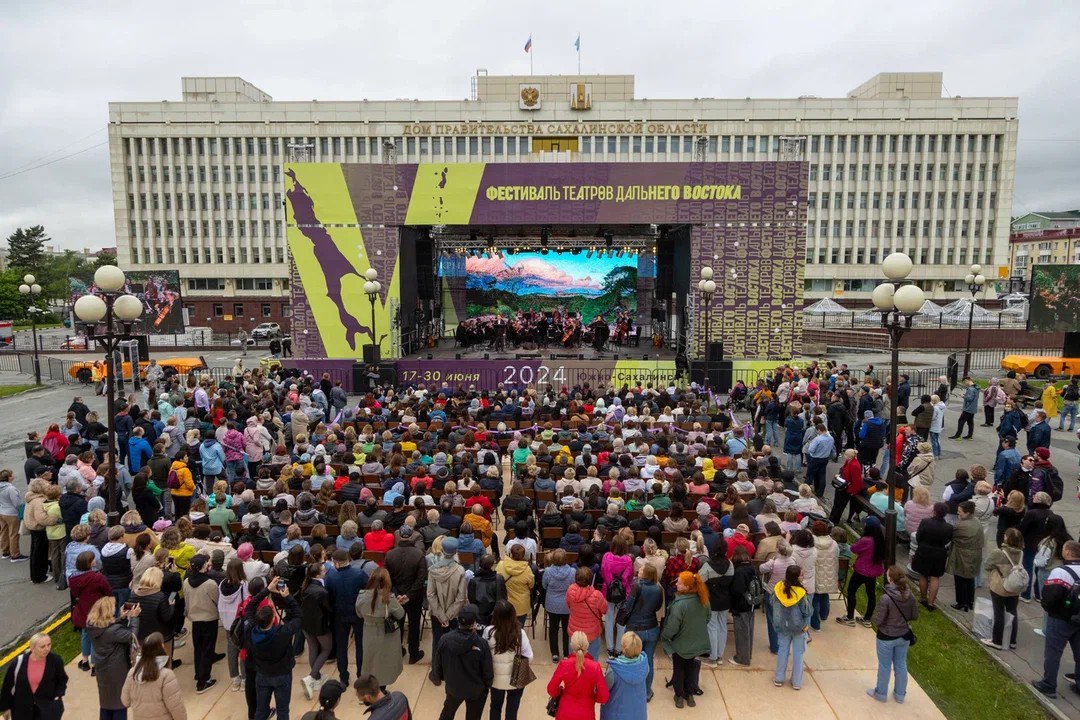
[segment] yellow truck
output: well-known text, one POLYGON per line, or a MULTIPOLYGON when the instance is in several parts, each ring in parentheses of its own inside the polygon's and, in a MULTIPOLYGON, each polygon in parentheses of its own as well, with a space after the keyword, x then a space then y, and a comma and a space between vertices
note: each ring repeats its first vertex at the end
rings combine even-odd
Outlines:
POLYGON ((1008 355, 1001 360, 1001 367, 1007 371, 1012 371, 1043 379, 1054 376, 1065 376, 1080 375, 1080 357, 1045 356, 1025 355, 1008 355))

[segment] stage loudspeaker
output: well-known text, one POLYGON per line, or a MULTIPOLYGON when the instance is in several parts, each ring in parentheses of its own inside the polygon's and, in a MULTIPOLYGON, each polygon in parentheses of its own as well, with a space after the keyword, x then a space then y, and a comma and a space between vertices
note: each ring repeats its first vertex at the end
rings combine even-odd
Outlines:
POLYGON ((434 258, 434 246, 429 232, 420 232, 417 237, 415 246, 417 288, 417 297, 426 305, 428 301, 436 300, 436 288, 434 258))
POLYGON ((706 386, 714 392, 725 393, 731 389, 733 377, 733 361, 704 362, 700 361, 695 361, 691 363, 690 373, 692 381, 706 386))
POLYGON ((381 362, 381 350, 380 346, 373 344, 364 345, 363 352, 363 361, 367 364, 377 364, 381 362))
POLYGON ((663 298, 669 298, 674 290, 675 241, 672 233, 664 233, 657 239, 656 250, 656 276, 655 287, 657 296, 663 298))
POLYGON ((707 346, 706 359, 712 363, 720 362, 724 360, 723 345, 721 342, 708 341, 707 346))
POLYGON ((394 363, 381 363, 378 369, 379 381, 382 385, 391 385, 397 382, 397 373, 394 363))

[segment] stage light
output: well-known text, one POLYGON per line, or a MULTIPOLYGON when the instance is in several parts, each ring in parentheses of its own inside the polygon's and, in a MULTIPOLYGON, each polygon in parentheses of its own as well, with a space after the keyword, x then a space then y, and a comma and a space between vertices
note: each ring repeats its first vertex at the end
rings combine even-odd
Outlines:
POLYGON ((516 248, 507 248, 506 250, 506 254, 511 255, 515 253, 516 252, 516 248))
POLYGON ((587 254, 587 258, 591 259, 592 258, 594 253, 594 249, 593 248, 589 248, 587 254))
POLYGON ((541 254, 543 255, 547 255, 549 251, 548 250, 546 247, 542 247, 540 251, 541 254))

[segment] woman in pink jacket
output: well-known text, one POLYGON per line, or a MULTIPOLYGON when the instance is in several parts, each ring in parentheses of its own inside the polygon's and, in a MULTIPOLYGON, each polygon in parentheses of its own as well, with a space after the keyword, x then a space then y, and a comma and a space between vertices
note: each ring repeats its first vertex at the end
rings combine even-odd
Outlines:
POLYGON ((570 635, 579 631, 584 633, 589 642, 588 649, 589 655, 595 658, 599 656, 600 640, 603 629, 603 619, 608 609, 608 604, 603 594, 593 586, 593 572, 587 567, 579 567, 576 572, 574 583, 566 590, 566 598, 569 614, 567 630, 570 635))
POLYGON ((605 600, 610 600, 604 616, 604 636, 608 649, 608 657, 614 657, 621 647, 621 637, 625 629, 615 624, 615 616, 619 605, 629 596, 633 575, 633 560, 629 553, 628 543, 624 537, 617 535, 611 541, 609 552, 602 557, 600 571, 602 580, 601 591, 605 600), (617 579, 614 588, 611 584, 617 579))

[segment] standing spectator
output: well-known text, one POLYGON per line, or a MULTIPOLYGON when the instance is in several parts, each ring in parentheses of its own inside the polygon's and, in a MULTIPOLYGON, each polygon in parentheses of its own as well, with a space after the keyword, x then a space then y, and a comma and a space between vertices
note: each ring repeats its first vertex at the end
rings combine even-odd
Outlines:
POLYGON ((608 603, 608 609, 604 617, 604 635, 609 657, 617 655, 620 642, 621 629, 616 628, 615 618, 618 608, 628 596, 633 576, 633 559, 629 554, 629 547, 624 537, 617 535, 610 542, 610 551, 604 554, 601 560, 601 591, 608 603))
POLYGON ((396 691, 385 692, 379 685, 378 680, 372 675, 368 674, 358 678, 353 686, 360 703, 367 707, 366 713, 370 716, 367 720, 412 720, 413 716, 406 697, 403 693, 396 691))
POLYGON ((647 678, 651 672, 648 662, 642 651, 642 640, 632 631, 627 631, 621 638, 621 654, 609 662, 605 678, 609 691, 609 700, 601 706, 600 720, 647 720, 648 687, 647 678))
POLYGON ((426 594, 432 630, 432 648, 438 647, 439 641, 444 634, 452 629, 459 613, 469 601, 465 569, 456 561, 457 539, 450 536, 442 538, 442 553, 428 569, 427 589, 426 594))
POLYGON ((1041 410, 1036 410, 1033 422, 1026 428, 1027 436, 1027 449, 1029 454, 1034 454, 1037 448, 1050 448, 1051 428, 1047 420, 1048 416, 1047 413, 1041 410))
POLYGON ((134 427, 131 432, 131 436, 127 443, 127 461, 128 467, 133 474, 137 473, 151 458, 153 454, 152 448, 149 442, 144 438, 145 432, 142 427, 134 427))
POLYGON ((572 633, 570 648, 573 655, 560 661, 547 685, 547 692, 550 697, 559 699, 555 720, 594 720, 596 716, 596 703, 605 704, 611 695, 600 666, 591 655, 586 652, 591 643, 584 632, 576 631, 572 633))
MULTIPOLYGON (((1024 513, 1018 528, 1024 538, 1023 565, 1031 577, 1034 573, 1034 559, 1039 544, 1047 535, 1047 521, 1053 513, 1050 507, 1052 503, 1050 496, 1044 492, 1036 492, 1033 497, 1031 504, 1024 513)), ((1025 602, 1031 601, 1032 591, 1030 586, 1021 593, 1021 600, 1025 602)), ((1035 599, 1040 599, 1041 588, 1035 586, 1034 591, 1035 599)))
POLYGON ((807 631, 812 612, 811 605, 801 581, 803 570, 797 565, 791 565, 786 570, 784 580, 770 589, 775 600, 772 604, 773 624, 778 635, 779 647, 773 686, 780 687, 784 686, 789 654, 792 658, 791 686, 798 691, 802 686, 804 665, 803 658, 807 642, 807 631))
POLYGON ((663 589, 659 586, 659 572, 654 564, 645 563, 638 569, 638 579, 631 588, 629 597, 626 602, 629 609, 626 628, 627 634, 623 636, 624 648, 628 634, 636 636, 641 644, 641 650, 647 661, 648 671, 645 681, 646 701, 651 700, 653 696, 652 686, 655 664, 654 660, 655 648, 660 638, 659 615, 664 608, 665 597, 663 589))
POLYGON ((708 591, 697 574, 687 571, 679 574, 676 584, 676 595, 668 609, 661 637, 666 652, 672 660, 673 668, 671 681, 676 708, 682 709, 686 705, 696 707, 695 694, 700 689, 698 679, 700 668, 697 657, 710 651, 707 627, 710 616, 708 591))
POLYGON ((4 558, 9 558, 11 562, 15 563, 27 560, 26 556, 21 555, 19 535, 20 506, 22 502, 18 489, 14 486, 12 470, 4 469, 0 471, 0 551, 4 558))
POLYGON ((466 720, 480 720, 487 698, 488 690, 494 683, 494 668, 490 645, 477 634, 476 625, 478 614, 475 606, 466 605, 457 616, 457 626, 442 637, 438 647, 433 650, 431 679, 437 686, 445 682, 446 694, 439 720, 453 720, 461 704, 466 704, 466 720))
POLYGON ((815 426, 816 434, 810 441, 806 449, 807 461, 807 482, 814 488, 815 494, 819 497, 823 496, 827 488, 826 475, 828 463, 836 455, 836 448, 832 437, 824 424, 818 422, 815 426))
POLYGON ((505 701, 505 720, 516 720, 520 703, 524 688, 512 685, 512 671, 516 656, 521 656, 530 662, 533 656, 532 647, 524 630, 517 621, 516 612, 512 604, 504 599, 496 603, 492 624, 483 630, 482 636, 488 643, 491 652, 493 665, 493 677, 491 688, 490 720, 502 720, 505 701))
POLYGON ((544 608, 548 623, 549 646, 553 664, 558 664, 561 658, 569 655, 569 636, 567 630, 569 615, 566 598, 567 591, 574 581, 575 569, 566 564, 566 551, 558 549, 551 553, 549 563, 542 573, 542 584, 544 591, 544 608), (562 641, 562 654, 559 650, 560 637, 562 641))
MULTIPOLYGON (((841 521, 844 509, 850 505, 848 516, 849 522, 858 512, 853 498, 864 494, 865 486, 862 463, 856 456, 856 451, 848 448, 843 454, 844 461, 838 474, 844 481, 843 489, 835 489, 833 504, 829 518, 831 523, 835 525, 841 521)), ((864 427, 868 424, 863 422, 864 427)))
POLYGON ((1005 403, 1007 399, 1005 392, 999 385, 999 378, 991 378, 987 387, 982 392, 982 401, 984 412, 984 422, 981 427, 992 427, 995 422, 995 417, 996 407, 1005 403))
POLYGON ((955 434, 949 439, 959 439, 962 435, 963 428, 966 424, 968 429, 964 439, 971 439, 974 431, 974 417, 978 410, 980 394, 980 390, 970 377, 964 377, 963 382, 965 387, 962 404, 962 410, 958 422, 955 434))
POLYGON ((69 579, 69 586, 71 597, 71 618, 72 626, 81 633, 81 659, 78 665, 81 670, 88 671, 91 667, 91 643, 87 625, 87 620, 91 609, 98 600, 104 597, 112 597, 112 590, 105 576, 94 569, 95 555, 88 550, 78 553, 75 561, 74 572, 69 579))
POLYGON ((414 664, 425 656, 419 645, 423 604, 425 596, 425 584, 427 576, 427 564, 423 551, 412 545, 400 545, 388 551, 385 557, 385 567, 391 578, 394 592, 406 615, 408 626, 407 631, 409 663, 414 664))
MULTIPOLYGON (((50 518, 45 508, 45 488, 50 484, 48 480, 36 478, 30 480, 25 499, 24 517, 23 522, 30 535, 30 562, 29 566, 31 582, 37 584, 46 582, 49 578, 50 559, 49 554, 49 542, 47 534, 47 527, 56 523, 55 518, 50 518)), ((56 582, 60 583, 60 578, 55 578, 56 582)))
MULTIPOLYGON (((1076 611, 1068 601, 1074 585, 1080 581, 1080 542, 1067 541, 1062 550, 1063 564, 1051 572, 1042 590, 1042 607, 1047 614, 1044 631, 1045 637, 1043 678, 1031 683, 1040 693, 1051 698, 1055 698, 1062 654, 1066 646, 1071 646, 1074 664, 1080 662, 1080 626, 1072 621, 1076 611)), ((1071 679, 1073 690, 1080 691, 1075 675, 1071 679)))
POLYGON ((881 702, 887 702, 890 672, 895 676, 893 696, 896 702, 902 704, 906 699, 907 676, 907 655, 913 635, 909 623, 918 617, 918 609, 913 595, 910 591, 906 574, 901 567, 894 565, 888 569, 887 580, 881 602, 878 606, 873 617, 873 622, 877 629, 876 647, 878 660, 877 681, 876 686, 866 691, 868 695, 881 702))
POLYGON ((169 488, 173 502, 173 506, 176 518, 184 517, 190 512, 191 502, 196 489, 193 477, 188 465, 188 448, 181 448, 175 456, 170 468, 170 478, 174 472, 176 477, 174 483, 176 487, 169 488))
POLYGON ((734 575, 733 565, 726 557, 726 543, 721 537, 713 547, 708 561, 700 567, 700 576, 708 591, 710 610, 708 629, 710 649, 707 660, 703 662, 714 667, 722 665, 727 643, 727 624, 731 601, 730 588, 734 575))
POLYGON ((63 659, 57 654, 51 652, 51 639, 47 634, 39 632, 33 635, 28 644, 28 651, 20 654, 8 668, 0 688, 0 713, 12 720, 60 720, 64 713, 64 698, 67 689, 68 677, 65 671, 63 659))
POLYGON ((131 611, 123 610, 118 613, 116 599, 110 596, 99 599, 90 610, 87 622, 95 665, 96 680, 101 711, 99 720, 127 720, 127 711, 120 695, 127 674, 131 667, 131 649, 135 640, 134 634, 128 626, 129 619, 138 618, 138 606, 131 611))
POLYGON ((276 705, 276 717, 280 720, 288 720, 292 686, 292 672, 295 665, 294 652, 295 636, 299 629, 301 620, 296 601, 290 596, 287 583, 274 576, 265 588, 251 597, 244 611, 245 624, 250 628, 245 639, 245 646, 248 661, 253 663, 255 669, 257 706, 254 720, 266 720, 270 717, 271 697, 276 705), (270 603, 263 602, 272 598, 270 603))
POLYGON ((304 635, 308 649, 309 673, 301 679, 305 696, 310 700, 323 686, 326 682, 321 673, 321 669, 328 659, 332 649, 331 619, 335 613, 330 603, 330 595, 324 583, 327 570, 325 564, 318 562, 313 562, 307 566, 304 583, 300 594, 301 629, 304 635))
MULTIPOLYGON (((484 555, 477 563, 477 570, 468 582, 468 602, 477 606, 479 615, 479 622, 485 625, 490 624, 496 601, 507 597, 505 579, 494 570, 496 558, 492 555, 484 555)), ((460 540, 457 549, 461 550, 460 540)))
POLYGON ((734 566, 734 572, 731 589, 733 623, 736 649, 731 661, 734 665, 747 667, 751 664, 753 641, 755 605, 751 603, 753 589, 761 589, 761 582, 757 569, 753 564, 750 555, 744 546, 735 549, 731 559, 734 566))
POLYGON ((185 601, 185 615, 191 622, 191 633, 196 686, 196 693, 201 694, 213 687, 217 681, 210 676, 213 664, 219 657, 216 653, 216 641, 218 632, 219 616, 217 607, 219 595, 218 583, 208 572, 209 558, 205 555, 197 554, 190 559, 188 571, 183 581, 183 594, 185 601))
POLYGON ((839 546, 831 536, 828 523, 818 520, 811 525, 811 531, 816 552, 814 573, 815 581, 815 589, 811 598, 813 613, 810 621, 811 629, 821 630, 821 623, 828 619, 830 612, 830 595, 839 591, 838 572, 839 546))
POLYGON ((945 426, 945 416, 946 404, 940 395, 935 394, 931 396, 932 411, 931 420, 931 425, 929 431, 929 437, 932 447, 932 451, 935 458, 939 458, 941 454, 940 438, 945 426))
POLYGON ((993 610, 993 622, 991 638, 982 638, 981 643, 999 650, 1004 650, 1003 643, 1005 616, 1007 612, 1013 615, 1010 635, 1009 648, 1015 648, 1017 643, 1018 625, 1017 613, 1019 592, 1013 589, 1005 587, 1005 581, 1014 568, 1021 565, 1023 548, 1023 535, 1015 528, 1009 528, 1005 533, 1004 542, 986 558, 984 569, 988 572, 989 586, 993 610))
POLYGON ((1073 432, 1075 429, 1076 418, 1078 413, 1078 405, 1080 405, 1080 377, 1074 376, 1067 385, 1064 386, 1061 392, 1061 413, 1059 419, 1058 430, 1064 430, 1065 419, 1069 418, 1069 432, 1073 432))
POLYGON ((505 578, 507 597, 513 606, 520 622, 523 627, 531 607, 531 592, 535 582, 535 576, 530 565, 525 559, 526 553, 525 547, 521 545, 515 545, 510 548, 509 557, 500 561, 496 567, 496 572, 505 578))
POLYGON ((946 571, 954 575, 956 602, 951 607, 962 612, 967 612, 973 610, 975 598, 975 580, 982 562, 984 535, 982 525, 974 516, 975 505, 973 501, 965 500, 958 505, 958 521, 955 525, 946 571))
POLYGON ((168 665, 162 634, 154 632, 142 641, 140 659, 127 675, 121 693, 121 698, 124 705, 131 710, 134 718, 152 720, 187 720, 180 684, 173 671, 168 665))
POLYGON ((598 657, 600 649, 600 642, 603 629, 602 619, 607 611, 608 604, 602 593, 593 586, 593 572, 589 567, 579 566, 576 571, 574 583, 565 591, 569 617, 567 628, 571 636, 580 631, 588 640, 588 652, 592 658, 598 657))
POLYGON ((851 551, 856 557, 852 574, 848 584, 846 614, 835 619, 839 623, 854 627, 857 622, 865 627, 871 627, 870 619, 876 604, 876 579, 884 574, 884 564, 886 549, 884 536, 878 518, 871 516, 865 521, 862 537, 851 546, 851 551), (867 597, 866 615, 856 618, 855 609, 857 592, 860 586, 865 588, 867 597))
POLYGON ((363 672, 376 676, 381 687, 385 687, 396 681, 403 670, 400 633, 391 624, 400 624, 406 615, 397 595, 393 594, 391 577, 386 568, 378 568, 371 575, 366 587, 358 595, 355 606, 355 613, 363 619, 366 641, 363 645, 363 672))
MULTIPOLYGON (((354 638, 355 646, 354 651, 357 674, 361 674, 362 660, 364 653, 364 622, 358 609, 358 598, 362 590, 369 585, 370 577, 361 569, 351 564, 349 554, 346 550, 338 549, 333 552, 332 561, 333 567, 326 572, 325 585, 329 593, 333 611, 333 642, 335 649, 339 679, 346 685, 349 678, 349 655, 348 651, 350 635, 354 638)), ((381 629, 372 632, 382 633, 381 629)))

